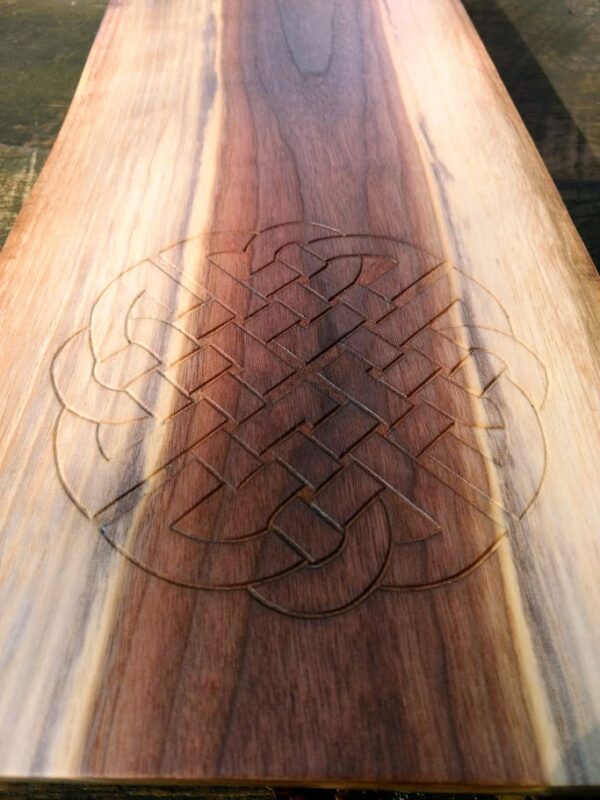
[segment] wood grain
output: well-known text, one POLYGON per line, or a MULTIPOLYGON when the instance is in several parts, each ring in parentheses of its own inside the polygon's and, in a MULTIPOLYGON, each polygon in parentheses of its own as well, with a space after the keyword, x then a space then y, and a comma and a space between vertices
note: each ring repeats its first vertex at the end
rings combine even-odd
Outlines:
POLYGON ((6 374, 0 422, 2 492, 0 770, 4 776, 399 786, 529 787, 598 784, 599 646, 598 279, 538 155, 460 4, 451 0, 372 2, 178 2, 110 4, 61 135, 2 254, 0 292, 4 334, 0 351, 6 374))

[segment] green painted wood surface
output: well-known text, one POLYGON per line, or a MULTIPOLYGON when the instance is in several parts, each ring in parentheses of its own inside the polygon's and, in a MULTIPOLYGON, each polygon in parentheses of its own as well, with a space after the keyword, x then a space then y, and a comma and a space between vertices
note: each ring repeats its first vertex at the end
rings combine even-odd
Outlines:
POLYGON ((0 0, 0 247, 6 238, 20 209, 44 163, 61 126, 106 5, 105 0, 0 0))

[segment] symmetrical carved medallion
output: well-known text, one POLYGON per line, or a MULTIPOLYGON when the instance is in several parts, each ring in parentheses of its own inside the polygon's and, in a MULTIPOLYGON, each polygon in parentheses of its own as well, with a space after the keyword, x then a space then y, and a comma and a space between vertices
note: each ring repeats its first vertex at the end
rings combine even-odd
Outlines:
POLYGON ((144 570, 176 584, 207 590, 245 590, 264 605, 290 615, 313 618, 346 611, 376 590, 428 589, 465 576, 483 562, 524 515, 538 492, 545 468, 544 440, 537 414, 546 393, 546 372, 534 354, 514 337, 506 312, 487 290, 439 257, 392 238, 344 234, 319 225, 290 223, 250 236, 217 235, 184 241, 124 271, 100 294, 91 311, 89 325, 67 340, 56 355, 51 373, 62 406, 55 437, 57 467, 66 492, 113 546, 144 570))

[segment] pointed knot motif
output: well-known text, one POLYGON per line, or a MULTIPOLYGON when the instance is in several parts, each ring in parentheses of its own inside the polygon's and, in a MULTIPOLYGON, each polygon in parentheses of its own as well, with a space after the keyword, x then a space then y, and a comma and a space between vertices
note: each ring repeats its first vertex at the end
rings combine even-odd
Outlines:
POLYGON ((62 407, 55 434, 56 464, 67 494, 112 545, 143 570, 175 584, 207 590, 244 589, 265 606, 290 615, 311 618, 345 612, 376 590, 401 591, 432 588, 467 575, 484 561, 525 514, 537 494, 545 468, 545 444, 537 413, 546 395, 546 371, 535 355, 515 338, 506 312, 492 293, 438 257, 391 237, 344 234, 319 225, 290 223, 250 236, 216 234, 179 243, 117 275, 93 304, 88 326, 65 341, 53 361, 53 383, 62 407))

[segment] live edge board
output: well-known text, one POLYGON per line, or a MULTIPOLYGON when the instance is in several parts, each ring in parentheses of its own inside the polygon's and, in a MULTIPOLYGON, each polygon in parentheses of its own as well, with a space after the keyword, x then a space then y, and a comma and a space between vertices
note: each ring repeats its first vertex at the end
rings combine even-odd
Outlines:
POLYGON ((171 3, 112 0, 57 143, 0 257, 1 360, 6 378, 0 396, 0 776, 8 778, 402 787, 526 788, 600 784, 600 512, 599 281, 561 201, 467 16, 457 0, 176 0, 171 3))

